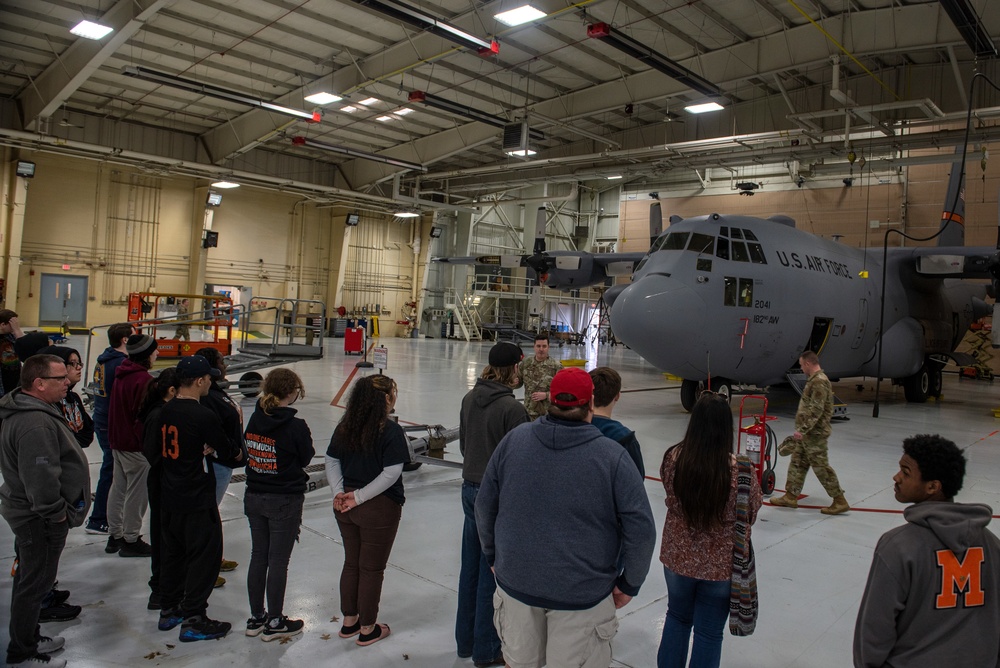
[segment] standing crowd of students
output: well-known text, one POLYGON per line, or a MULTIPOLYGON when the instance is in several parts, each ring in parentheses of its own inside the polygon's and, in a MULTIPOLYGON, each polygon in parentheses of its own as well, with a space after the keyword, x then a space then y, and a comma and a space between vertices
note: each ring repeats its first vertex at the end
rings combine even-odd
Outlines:
MULTIPOLYGON (((40 621, 73 619, 82 610, 68 601, 69 592, 55 588, 59 560, 69 528, 86 523, 88 533, 108 533, 106 553, 150 558, 149 609, 159 611, 157 627, 187 642, 224 638, 233 624, 208 617, 208 600, 225 566, 219 506, 234 469, 246 466, 244 508, 251 534, 246 635, 268 641, 301 634, 305 622, 285 615, 284 600, 289 559, 299 533, 308 478, 305 470, 315 454, 311 432, 292 406, 306 394, 301 378, 288 368, 271 370, 244 430, 241 408, 224 391, 225 361, 216 349, 206 348, 151 376, 157 343, 126 324, 112 326, 95 374, 95 417, 92 421, 73 388, 83 375, 79 352, 17 333, 16 317, 0 310, 0 472, 0 511, 14 530, 16 557, 7 666, 66 666, 52 656, 66 641, 41 634, 40 621), (96 434, 105 458, 92 504, 88 462, 82 451, 96 434), (24 362, 16 379, 3 352, 15 342, 24 362), (150 542, 139 535, 148 504, 150 542)), ((457 654, 480 666, 606 668, 618 625, 616 612, 637 595, 647 575, 657 534, 643 480, 645 470, 636 434, 611 416, 621 396, 621 375, 606 366, 588 372, 549 364, 547 338, 539 336, 530 360, 512 343, 495 344, 479 380, 463 399, 460 414, 463 525, 455 634, 457 654), (531 374, 523 404, 513 397, 526 369, 531 374)), ((909 504, 905 524, 879 541, 855 630, 855 666, 938 666, 960 646, 965 666, 1000 667, 1000 541, 986 528, 992 511, 985 505, 953 503, 965 474, 964 454, 939 435, 908 438, 895 480, 896 499, 909 504)), ((733 456, 733 415, 727 399, 708 391, 696 402, 683 440, 665 451, 659 470, 668 512, 659 543, 669 602, 656 662, 658 668, 719 666, 726 620, 736 635, 752 632, 756 612, 737 603, 734 571, 752 554, 750 531, 762 503, 760 486, 744 460, 733 456)), ((345 554, 340 580, 341 636, 364 647, 386 639, 392 630, 378 619, 383 579, 405 502, 401 472, 409 457, 405 433, 391 417, 399 393, 395 381, 381 374, 358 379, 325 453, 325 467, 345 554)), ((816 383, 825 380, 816 358, 803 356, 816 383)), ((837 485, 838 496, 827 515, 850 510, 837 485)))

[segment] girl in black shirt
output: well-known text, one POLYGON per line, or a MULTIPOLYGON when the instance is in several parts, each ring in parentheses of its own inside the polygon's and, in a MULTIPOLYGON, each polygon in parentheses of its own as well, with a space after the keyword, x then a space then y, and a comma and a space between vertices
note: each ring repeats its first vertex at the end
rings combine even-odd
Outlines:
POLYGON ((399 523, 404 497, 401 475, 403 466, 409 459, 406 436, 401 428, 389 418, 398 394, 396 383, 384 374, 360 378, 352 390, 345 413, 334 432, 326 455, 326 475, 335 495, 333 506, 343 540, 345 559, 340 581, 341 605, 344 623, 339 635, 344 638, 360 635, 356 643, 363 646, 370 645, 390 635, 389 625, 376 624, 384 572, 399 523), (365 562, 361 561, 362 544, 365 546, 365 562))
POLYGON ((304 470, 315 454, 310 429, 290 406, 305 395, 301 378, 289 369, 280 368, 271 371, 263 381, 262 394, 250 419, 244 434, 248 452, 244 505, 251 532, 252 549, 247 578, 247 586, 251 615, 247 622, 246 635, 253 637, 263 634, 262 639, 268 641, 294 636, 302 632, 304 621, 284 617, 283 605, 290 554, 298 537, 308 476, 304 470), (266 592, 267 610, 263 607, 266 592))

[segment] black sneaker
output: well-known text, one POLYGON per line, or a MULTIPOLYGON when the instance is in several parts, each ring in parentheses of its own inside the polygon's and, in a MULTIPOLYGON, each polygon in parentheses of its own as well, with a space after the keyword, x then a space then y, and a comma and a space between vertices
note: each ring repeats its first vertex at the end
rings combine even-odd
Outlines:
POLYGON ((64 603, 55 605, 51 605, 40 610, 39 615, 39 623, 58 621, 68 621, 74 619, 79 616, 82 610, 81 606, 64 603))
POLYGON ((161 631, 167 631, 171 630, 184 622, 184 618, 179 609, 172 610, 161 610, 158 622, 158 629, 161 631))
POLYGON ((262 633, 267 623, 267 616, 265 614, 258 617, 256 616, 251 616, 247 621, 245 635, 251 637, 256 637, 262 633))
POLYGON ((105 552, 109 554, 113 554, 118 552, 125 543, 125 540, 122 538, 117 538, 113 536, 109 535, 109 537, 105 548, 105 552))
POLYGON ((67 590, 59 590, 54 588, 43 598, 42 608, 48 607, 52 605, 58 605, 66 602, 70 596, 70 592, 67 590))
POLYGON ((152 550, 151 546, 139 537, 133 542, 123 542, 117 554, 121 557, 151 557, 152 550))
POLYGON ((227 635, 231 629, 231 623, 212 620, 202 615, 198 615, 187 618, 183 623, 179 636, 180 642, 192 642, 196 641, 218 639, 227 635))
POLYGON ((161 601, 161 597, 160 593, 156 592, 151 592, 148 600, 147 607, 148 610, 160 610, 162 607, 161 601))
POLYGON ((268 620, 263 630, 262 640, 266 642, 278 639, 288 638, 302 633, 304 622, 301 620, 288 619, 285 615, 280 617, 273 617, 268 620))
POLYGON ((85 527, 85 533, 93 535, 108 535, 109 531, 109 527, 107 523, 101 523, 89 521, 88 522, 85 527))

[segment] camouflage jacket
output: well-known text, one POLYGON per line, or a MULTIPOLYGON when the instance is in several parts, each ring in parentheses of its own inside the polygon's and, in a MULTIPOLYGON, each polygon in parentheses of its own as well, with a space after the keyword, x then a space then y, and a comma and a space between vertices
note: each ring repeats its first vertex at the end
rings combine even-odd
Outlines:
POLYGON ((823 371, 819 370, 809 378, 803 390, 802 395, 795 418, 795 428, 806 438, 814 437, 825 438, 829 437, 831 433, 831 419, 833 412, 833 393, 831 383, 823 371))
POLYGON ((529 416, 533 420, 547 413, 549 405, 547 400, 539 402, 531 400, 530 395, 534 392, 548 392, 553 377, 562 367, 560 363, 551 358, 538 362, 533 355, 519 362, 520 383, 517 387, 523 386, 525 390, 524 404, 529 416))

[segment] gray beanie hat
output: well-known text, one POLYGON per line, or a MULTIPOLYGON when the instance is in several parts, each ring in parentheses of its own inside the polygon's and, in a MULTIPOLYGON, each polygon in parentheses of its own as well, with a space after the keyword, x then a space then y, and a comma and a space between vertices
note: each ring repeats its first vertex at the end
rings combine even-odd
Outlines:
POLYGON ((156 341, 148 335, 134 334, 127 339, 126 346, 126 352, 131 358, 142 359, 150 356, 156 348, 156 341))

